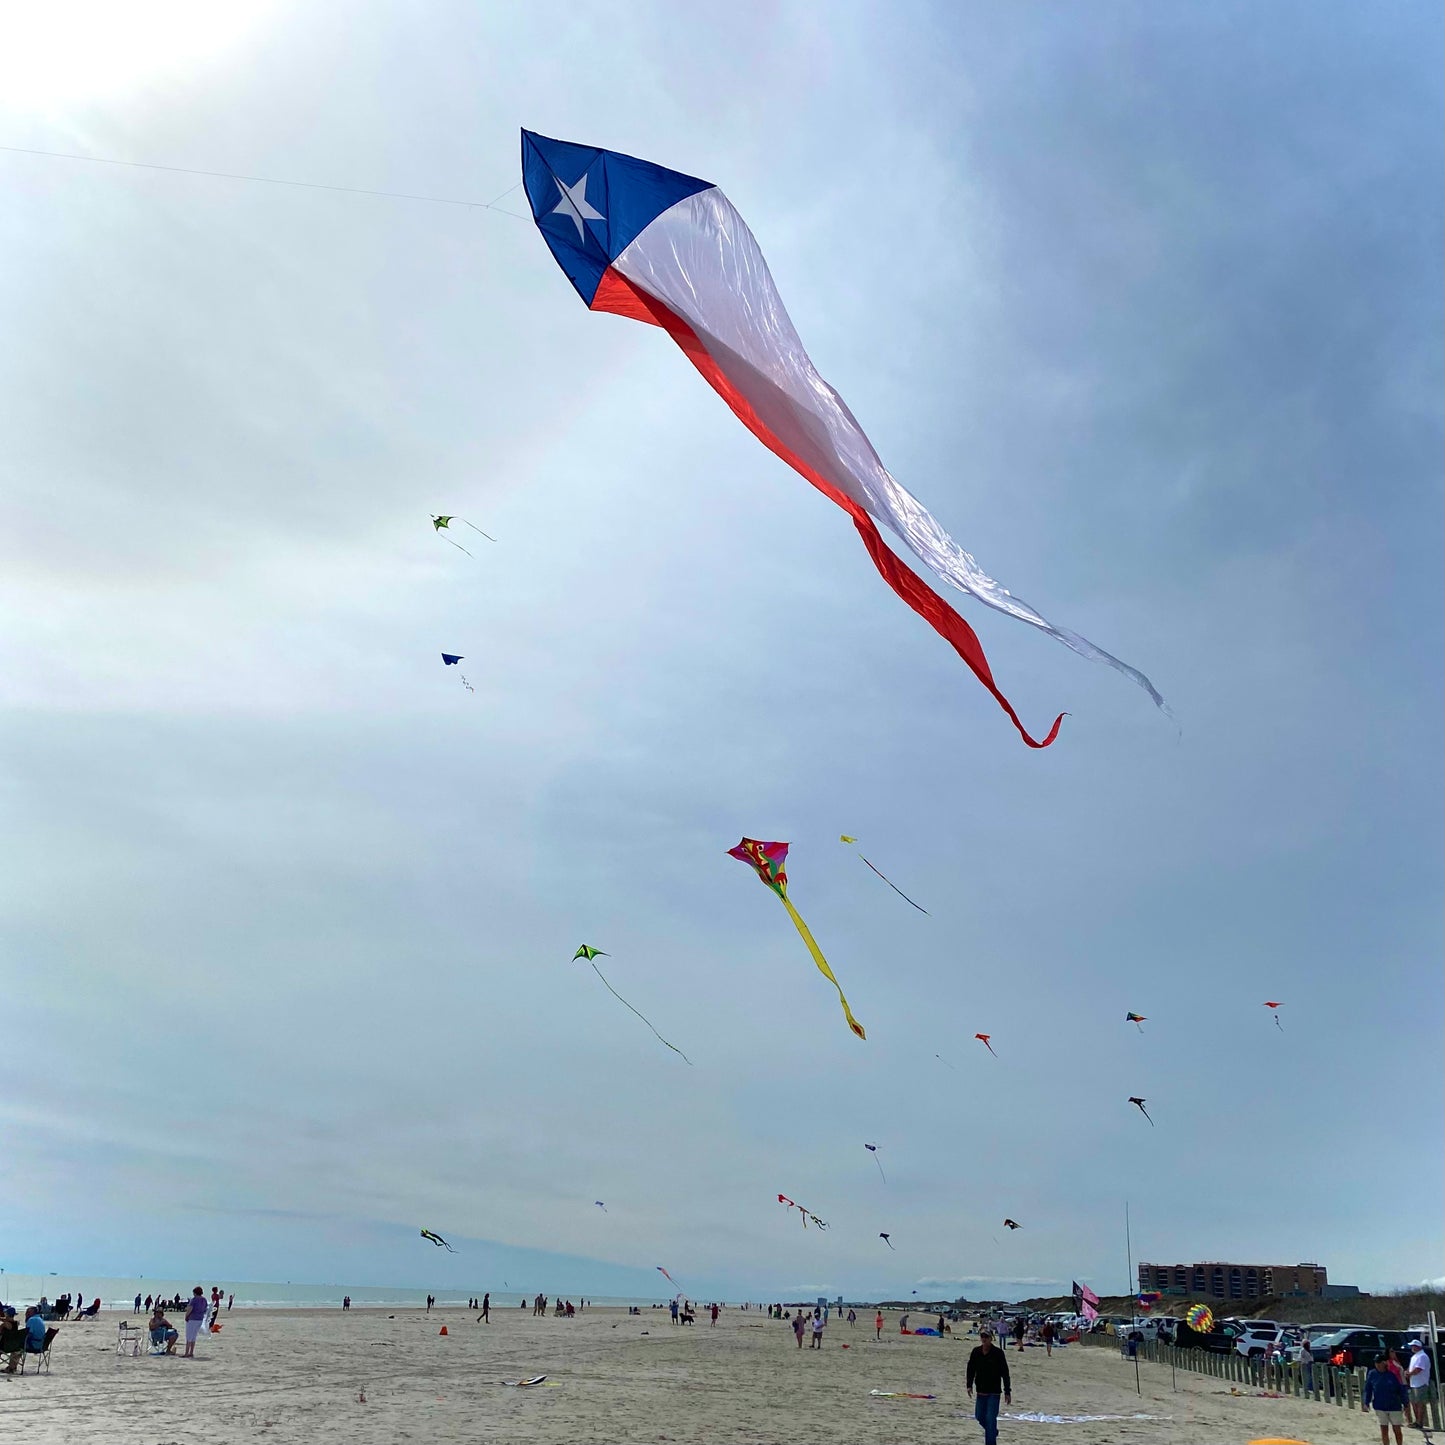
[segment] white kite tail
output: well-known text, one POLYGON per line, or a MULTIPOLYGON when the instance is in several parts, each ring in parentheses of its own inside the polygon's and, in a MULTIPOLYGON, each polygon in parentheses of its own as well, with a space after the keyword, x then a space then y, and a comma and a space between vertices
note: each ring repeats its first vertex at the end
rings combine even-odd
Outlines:
POLYGON ((1158 707, 1172 716, 1167 704, 1147 675, 1072 630, 1055 625, 980 568, 974 557, 954 541, 933 515, 879 464, 878 472, 882 485, 874 485, 872 477, 865 480, 870 512, 892 530, 936 574, 993 609, 1030 624, 1086 658, 1107 664, 1140 686, 1158 707))
POLYGON ((839 492, 895 533, 936 575, 996 610, 1037 627, 1081 655, 1110 665, 1141 686, 1162 709, 1165 702, 1147 676, 1078 634, 1053 624, 986 573, 915 497, 893 479, 842 398, 818 372, 791 321, 758 244, 738 212, 718 188, 711 187, 686 197, 655 218, 614 260, 614 270, 687 323, 726 383, 725 397, 760 439, 802 474, 839 492))

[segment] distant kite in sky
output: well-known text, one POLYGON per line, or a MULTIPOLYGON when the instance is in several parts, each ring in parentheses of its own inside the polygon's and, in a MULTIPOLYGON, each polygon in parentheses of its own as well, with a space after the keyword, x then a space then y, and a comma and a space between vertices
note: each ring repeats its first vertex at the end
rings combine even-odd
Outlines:
POLYGON ((818 374, 787 314, 757 243, 745 223, 716 185, 619 153, 542 137, 522 131, 522 179, 535 222, 560 267, 591 311, 614 313, 663 328, 747 428, 770 450, 849 515, 880 575, 897 595, 944 638, 996 700, 1031 747, 1046 747, 1056 738, 1062 714, 1041 742, 1031 738, 996 682, 973 627, 885 543, 875 523, 883 522, 933 573, 986 605, 1036 627, 1082 655, 1118 668, 1164 706, 1149 678, 1072 631, 1056 626, 993 579, 890 474, 843 400, 818 374))
POLYGON ((934 1057, 952 1071, 956 1071, 952 1065, 939 1054, 935 1053, 934 1057))
POLYGON ((807 926, 788 897, 785 865, 789 849, 789 843, 761 841, 744 837, 738 845, 728 851, 729 855, 751 866, 761 881, 778 896, 807 947, 818 969, 835 986, 849 1027, 858 1038, 866 1039, 865 1031, 853 1016, 843 991, 807 926))
POLYGON ((456 1252, 445 1239, 435 1232, 422 1228, 420 1232, 420 1236, 435 1246, 444 1248, 449 1252, 456 1252))
POLYGON ((1020 1224, 1010 1218, 1005 1218, 1003 1225, 1011 1230, 1016 1230, 1022 1227, 1020 1224))
POLYGON ((606 1207, 604 1202, 600 1200, 595 1200, 594 1204, 604 1212, 607 1212, 606 1207))
POLYGON ((1134 1022, 1140 1033, 1142 1033, 1142 1022, 1146 1021, 1146 1017, 1132 1012, 1126 1012, 1126 1021, 1134 1022))
MULTIPOLYGON (((456 655, 443 652, 441 656, 445 666, 456 666, 463 659, 465 655, 456 655)), ((464 675, 459 674, 460 680, 467 690, 474 693, 475 690, 464 675)))
POLYGON ((1146 1101, 1144 1098, 1132 1096, 1127 1101, 1139 1108, 1139 1110, 1153 1127, 1153 1122, 1145 1107, 1146 1101))
MULTIPOLYGON (((895 892, 918 911, 927 915, 927 910, 923 908, 900 889, 863 855, 860 850, 858 855, 863 862, 895 892)), ((857 838, 849 835, 840 835, 840 842, 851 845, 857 843, 857 838)))
POLYGON ((879 1169, 880 1174, 886 1185, 886 1179, 881 1162, 878 1157, 878 1146, 875 1144, 865 1143, 863 1147, 872 1154, 879 1169))
POLYGON ((639 1018, 664 1045, 681 1057, 691 1066, 691 1061, 683 1052, 664 1038, 647 1019, 614 989, 594 962, 597 957, 611 956, 585 943, 579 946, 572 960, 585 959, 610 993, 639 1018))
POLYGON ((976 1033, 974 1036, 976 1040, 982 1042, 991 1054, 995 1057, 997 1057, 990 1044, 991 1035, 983 1033, 976 1033))
MULTIPOLYGON (((448 530, 451 522, 458 519, 488 540, 495 543, 496 539, 487 534, 466 519, 454 515, 432 514, 432 520, 434 531, 438 534, 448 530)), ((448 535, 442 538, 468 555, 473 555, 448 535)))
POLYGON ((879 1236, 888 1246, 891 1250, 895 1248, 891 1245, 890 1233, 880 1231, 879 1236))
POLYGON ((798 1209, 802 1217, 803 1226, 806 1228, 810 1219, 820 1230, 826 1230, 829 1226, 812 1212, 780 1193, 777 1196, 777 1201, 784 1204, 790 1209, 798 1209))
POLYGON ((665 1267, 661 1266, 656 1266, 657 1271, 663 1274, 666 1279, 671 1283, 680 1291, 680 1287, 678 1287, 676 1282, 665 1267))
MULTIPOLYGON (((1276 1012, 1283 1004, 1279 1001, 1266 1001, 1264 1006, 1276 1012)), ((1273 1016, 1276 1027, 1283 1031, 1278 1013, 1274 1012, 1273 1016)))

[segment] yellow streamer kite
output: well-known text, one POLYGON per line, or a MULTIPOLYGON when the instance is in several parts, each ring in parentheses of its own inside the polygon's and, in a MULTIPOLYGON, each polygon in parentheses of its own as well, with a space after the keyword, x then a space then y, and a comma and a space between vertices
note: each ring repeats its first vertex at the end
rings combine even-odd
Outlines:
POLYGON ((853 1015, 839 983, 807 926, 787 896, 787 879, 785 865, 790 845, 784 842, 754 840, 745 837, 728 854, 752 867, 761 881, 778 896, 807 947, 818 969, 833 985, 837 991, 849 1028, 859 1039, 866 1039, 866 1033, 853 1015))

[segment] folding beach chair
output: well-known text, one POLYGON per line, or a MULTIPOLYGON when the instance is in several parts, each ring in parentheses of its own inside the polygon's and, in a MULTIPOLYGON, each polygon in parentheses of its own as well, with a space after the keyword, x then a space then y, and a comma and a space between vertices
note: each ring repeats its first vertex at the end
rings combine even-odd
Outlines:
POLYGON ((28 1365, 33 1363, 36 1374, 42 1370, 50 1372, 52 1345, 60 1330, 52 1325, 47 1331, 39 1348, 32 1348, 28 1343, 21 1357, 20 1373, 24 1374, 28 1365))
POLYGON ((127 1320, 119 1321, 116 1345, 116 1355, 123 1357, 139 1357, 143 1344, 148 1336, 144 1327, 138 1325, 134 1326, 127 1320))

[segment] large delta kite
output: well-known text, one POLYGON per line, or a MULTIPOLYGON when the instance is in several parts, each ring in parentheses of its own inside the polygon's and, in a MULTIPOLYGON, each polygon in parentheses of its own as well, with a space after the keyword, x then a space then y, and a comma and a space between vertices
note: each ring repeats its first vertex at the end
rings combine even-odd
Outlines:
POLYGON ((836 988, 849 1027, 858 1038, 866 1039, 865 1031, 852 1014, 847 1000, 835 976, 807 926, 792 904, 787 893, 788 882, 785 866, 790 844, 777 841, 762 841, 744 837, 739 844, 728 851, 729 855, 751 866, 760 880, 778 896, 820 971, 836 988))
POLYGON ((747 428, 767 447, 850 516, 877 570, 894 592, 951 644, 1032 747, 1047 747, 1056 737, 1062 713, 1041 742, 1030 736, 996 683, 978 638, 971 626, 885 543, 876 524, 880 522, 941 579, 997 610, 1044 631, 1082 655, 1111 665, 1141 686, 1161 708, 1164 701, 1145 675, 1072 631, 1056 626, 989 576, 926 509, 887 472, 868 438, 838 393, 819 375, 786 311, 757 242, 736 210, 715 184, 616 152, 552 139, 521 131, 523 182, 535 222, 559 265, 590 310, 618 314, 663 328, 747 428))

